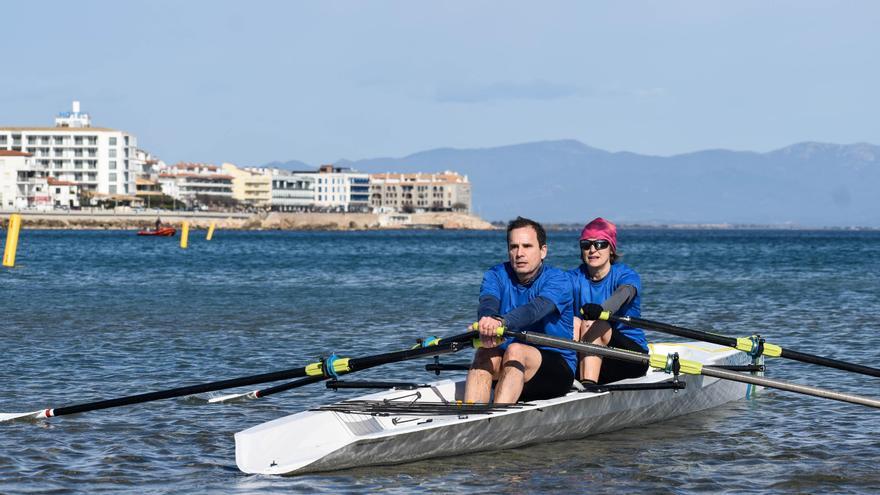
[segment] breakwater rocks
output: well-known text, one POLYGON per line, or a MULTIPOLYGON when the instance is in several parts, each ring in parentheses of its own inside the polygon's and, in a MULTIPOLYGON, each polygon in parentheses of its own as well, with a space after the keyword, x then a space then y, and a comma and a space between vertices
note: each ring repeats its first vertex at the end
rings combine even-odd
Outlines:
MULTIPOLYGON (((100 210, 87 211, 51 212, 21 212, 24 227, 36 229, 141 229, 153 226, 158 217, 164 224, 178 225, 184 221, 189 222, 192 229, 207 228, 213 221, 219 229, 243 230, 354 230, 426 228, 449 229, 488 230, 497 229, 491 224, 475 216, 459 213, 372 214, 368 213, 281 213, 277 212, 257 214, 210 212, 151 211, 147 212, 100 210)), ((0 220, 5 227, 11 212, 0 212, 0 220)))

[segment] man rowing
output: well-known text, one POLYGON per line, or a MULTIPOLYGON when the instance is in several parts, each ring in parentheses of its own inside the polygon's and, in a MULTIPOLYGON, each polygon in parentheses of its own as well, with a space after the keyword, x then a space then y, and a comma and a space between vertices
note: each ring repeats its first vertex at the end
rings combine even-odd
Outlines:
POLYGON ((465 402, 489 403, 493 379, 497 381, 494 398, 494 403, 510 403, 553 398, 566 394, 572 385, 577 355, 573 351, 506 341, 499 345, 495 338, 497 328, 502 326, 515 331, 526 331, 573 339, 573 302, 571 280, 564 271, 543 264, 547 253, 546 232, 540 224, 532 220, 519 217, 507 226, 507 242, 509 261, 492 267, 484 274, 479 296, 478 324, 482 347, 477 350, 467 377, 465 396, 465 402))
MULTIPOLYGON (((579 341, 643 353, 648 353, 648 346, 644 331, 619 322, 613 323, 598 319, 603 310, 621 316, 640 317, 640 304, 641 282, 637 272, 625 264, 618 262, 616 227, 613 223, 600 217, 589 222, 583 229, 579 240, 582 264, 571 271, 575 308, 582 308, 574 318, 574 333, 579 341)), ((644 364, 608 359, 597 356, 580 356, 579 380, 586 384, 604 384, 628 378, 640 377, 646 374, 648 366, 644 364)))

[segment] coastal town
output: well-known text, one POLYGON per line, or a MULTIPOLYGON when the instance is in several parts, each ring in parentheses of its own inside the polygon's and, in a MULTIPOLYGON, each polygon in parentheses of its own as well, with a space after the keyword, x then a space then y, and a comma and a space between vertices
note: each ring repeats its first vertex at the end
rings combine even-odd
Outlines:
MULTIPOLYGON (((0 210, 45 216, 61 212, 92 216, 111 213, 125 215, 195 212, 225 214, 231 218, 247 218, 255 215, 294 214, 313 220, 312 224, 329 224, 327 215, 371 215, 376 226, 421 225, 416 215, 428 215, 442 226, 444 217, 471 218, 472 200, 471 185, 467 176, 450 170, 413 173, 369 173, 330 164, 311 170, 294 170, 265 166, 244 166, 232 163, 177 162, 170 164, 141 147, 135 135, 122 130, 93 126, 91 116, 82 110, 78 101, 73 101, 71 111, 59 113, 52 127, 0 127, 0 210)), ((474 222, 458 221, 454 226, 465 226, 474 222)), ((372 225, 368 218, 363 225, 372 225)))

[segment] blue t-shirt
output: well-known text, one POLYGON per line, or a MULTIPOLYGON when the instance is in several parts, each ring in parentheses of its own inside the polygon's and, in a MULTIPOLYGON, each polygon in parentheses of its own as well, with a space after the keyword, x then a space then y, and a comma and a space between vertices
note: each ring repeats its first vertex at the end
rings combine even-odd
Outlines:
MULTIPOLYGON (((488 295, 496 297, 500 302, 500 314, 505 314, 520 306, 527 304, 540 296, 555 304, 556 310, 533 324, 520 330, 538 333, 569 339, 573 339, 573 305, 571 281, 569 276, 559 269, 544 265, 536 278, 529 285, 522 285, 508 262, 491 267, 484 275, 480 291, 480 297, 488 295)), ((537 348, 561 353, 574 374, 576 367, 576 353, 570 350, 541 346, 537 348)), ((507 340, 501 347, 505 349, 511 340, 507 340)))
MULTIPOLYGON (((594 282, 590 280, 586 264, 583 264, 567 273, 571 275, 575 308, 579 308, 588 303, 601 304, 613 294, 616 289, 622 285, 630 285, 636 289, 636 295, 630 302, 622 306, 615 314, 625 316, 640 317, 640 297, 642 290, 640 277, 636 271, 622 263, 613 263, 610 271, 603 279, 594 282)), ((611 326, 630 339, 640 345, 643 349, 648 350, 647 340, 643 330, 620 323, 615 321, 611 326)))

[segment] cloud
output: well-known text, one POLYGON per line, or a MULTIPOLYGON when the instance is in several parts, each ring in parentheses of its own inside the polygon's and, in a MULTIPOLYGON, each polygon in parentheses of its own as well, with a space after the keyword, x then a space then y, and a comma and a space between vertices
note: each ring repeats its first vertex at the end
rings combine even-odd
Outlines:
POLYGON ((434 97, 435 101, 446 103, 475 103, 508 100, 548 100, 563 99, 581 95, 582 91, 579 87, 540 80, 529 82, 498 82, 486 85, 466 85, 442 87, 437 90, 434 97))

